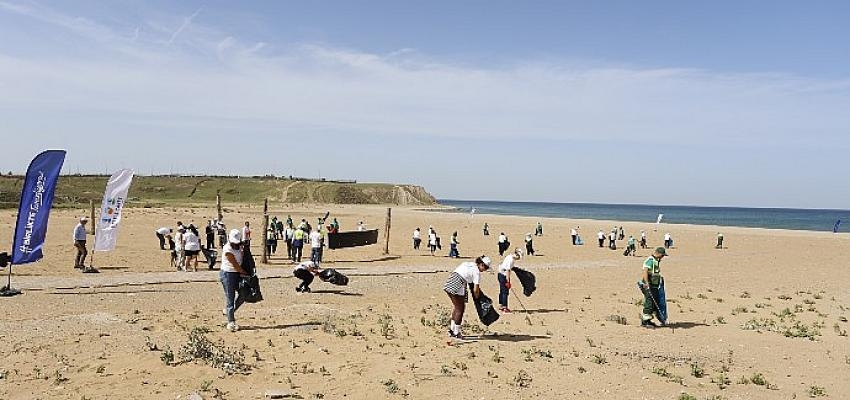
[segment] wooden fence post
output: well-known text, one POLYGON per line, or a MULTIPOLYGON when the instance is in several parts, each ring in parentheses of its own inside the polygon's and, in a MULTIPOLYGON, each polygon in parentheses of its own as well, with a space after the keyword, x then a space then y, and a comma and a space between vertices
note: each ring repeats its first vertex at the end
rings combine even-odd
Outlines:
POLYGON ((216 194, 216 201, 217 213, 218 221, 221 222, 223 218, 222 212, 221 203, 220 189, 217 189, 216 194))
POLYGON ((268 198, 264 198, 263 220, 262 243, 262 254, 261 263, 268 263, 268 256, 269 258, 268 249, 268 241, 267 232, 269 227, 268 204, 268 198))
POLYGON ((391 208, 387 208, 387 212, 385 228, 385 243, 384 254, 387 255, 389 254, 390 232, 391 226, 391 208))

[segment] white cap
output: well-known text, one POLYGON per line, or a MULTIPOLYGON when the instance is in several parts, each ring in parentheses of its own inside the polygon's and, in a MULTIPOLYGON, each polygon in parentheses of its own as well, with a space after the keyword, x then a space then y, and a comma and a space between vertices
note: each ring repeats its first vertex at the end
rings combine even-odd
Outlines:
POLYGON ((489 268, 491 265, 491 259, 488 257, 487 256, 483 256, 482 258, 481 256, 481 261, 489 268))
POLYGON ((232 229, 229 234, 228 241, 233 244, 238 244, 242 242, 242 234, 240 230, 236 229, 232 229))
POLYGON ((88 218, 84 216, 82 217, 81 217, 79 221, 82 222, 87 222, 88 220, 88 218))

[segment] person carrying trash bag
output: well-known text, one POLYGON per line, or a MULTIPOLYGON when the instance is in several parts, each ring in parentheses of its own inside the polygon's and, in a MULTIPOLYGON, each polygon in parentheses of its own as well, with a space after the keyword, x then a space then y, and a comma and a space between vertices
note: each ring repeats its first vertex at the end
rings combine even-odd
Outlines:
POLYGON ((234 332, 238 331, 239 327, 236 323, 235 314, 236 310, 243 304, 245 300, 239 293, 239 285, 241 278, 249 276, 248 272, 242 268, 243 258, 243 253, 241 245, 242 239, 241 233, 238 229, 234 229, 229 232, 228 241, 222 249, 222 262, 220 272, 220 279, 224 290, 226 303, 223 312, 227 317, 227 330, 234 332))
POLYGON ((663 286, 663 280, 660 270, 660 263, 667 254, 665 247, 657 247, 651 256, 644 261, 642 268, 642 274, 641 279, 638 283, 638 286, 644 295, 644 300, 643 309, 641 317, 641 326, 651 328, 658 326, 652 321, 653 315, 657 316, 662 325, 666 324, 667 319, 666 310, 666 303, 663 286))
POLYGON ((468 299, 468 291, 472 291, 473 298, 477 299, 481 294, 480 285, 481 273, 489 269, 491 264, 490 258, 482 255, 476 258, 474 262, 465 262, 460 264, 449 276, 444 285, 444 289, 452 303, 452 312, 449 331, 448 332, 449 339, 462 339, 461 328, 466 303, 468 299), (471 288, 471 290, 467 288, 468 284, 471 288))
POLYGON ((522 252, 518 247, 514 252, 505 257, 502 263, 499 265, 497 277, 500 289, 498 298, 499 310, 504 313, 510 313, 511 311, 508 307, 509 290, 511 289, 511 271, 514 267, 514 263, 522 258, 522 252))

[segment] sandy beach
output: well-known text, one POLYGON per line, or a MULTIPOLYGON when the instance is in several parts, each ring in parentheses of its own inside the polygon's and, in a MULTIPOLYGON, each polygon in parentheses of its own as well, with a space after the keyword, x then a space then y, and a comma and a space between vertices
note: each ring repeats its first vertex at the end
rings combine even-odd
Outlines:
MULTIPOLYGON (((788 399, 826 396, 838 399, 850 397, 850 277, 847 273, 850 235, 833 233, 663 224, 620 222, 464 214, 393 207, 389 256, 383 253, 386 206, 271 206, 270 215, 314 222, 328 209, 344 230, 354 230, 359 219, 382 232, 377 245, 325 252, 323 267, 334 267, 352 278, 345 288, 315 281, 311 294, 299 294, 284 250, 259 267, 265 301, 244 305, 236 315, 242 330, 227 333, 221 311, 224 301, 217 271, 177 272, 170 269, 168 252, 159 250, 154 230, 181 221, 201 226, 215 214, 212 208, 126 209, 116 251, 93 255, 101 274, 82 274, 73 268, 72 227, 88 210, 53 210, 42 262, 14 267, 13 286, 24 289, 24 295, 0 299, 0 399, 236 399, 240 398, 369 399, 513 398, 518 399, 788 399), (447 347, 445 325, 451 304, 442 290, 448 271, 482 253, 499 262, 496 239, 504 231, 514 246, 524 248, 523 238, 541 220, 545 234, 533 240, 538 255, 516 262, 536 274, 538 290, 530 297, 510 297, 512 312, 484 330, 470 304, 466 310, 464 333, 475 338, 447 347), (624 240, 617 251, 596 247, 596 232, 623 225, 627 236, 646 228, 650 247, 658 246, 668 231, 676 244, 660 265, 666 282, 671 324, 657 329, 639 328, 642 296, 635 286, 649 249, 638 249, 637 256, 623 256, 624 240), (431 224, 445 243, 437 257, 412 249, 411 234, 417 226, 425 233, 431 224), (447 258, 451 232, 459 232, 461 260, 447 258), (570 228, 578 226, 585 245, 570 245, 570 228), (714 249, 716 232, 725 234, 725 249, 714 249), (489 223, 491 236, 482 236, 483 222, 489 223)), ((228 229, 250 220, 257 244, 263 220, 260 206, 226 206, 228 229)), ((11 243, 15 210, 0 212, 0 243, 11 243)), ((484 273, 482 291, 497 298, 496 273, 484 273)))

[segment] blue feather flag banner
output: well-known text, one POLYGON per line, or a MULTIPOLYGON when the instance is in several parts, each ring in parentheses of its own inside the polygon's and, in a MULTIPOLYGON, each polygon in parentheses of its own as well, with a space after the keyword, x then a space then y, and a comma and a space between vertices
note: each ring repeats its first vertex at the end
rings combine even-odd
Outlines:
POLYGON ((48 221, 58 179, 66 154, 65 150, 48 150, 36 156, 31 162, 26 174, 21 196, 14 238, 11 263, 17 265, 35 262, 43 257, 42 249, 47 231, 48 221))

